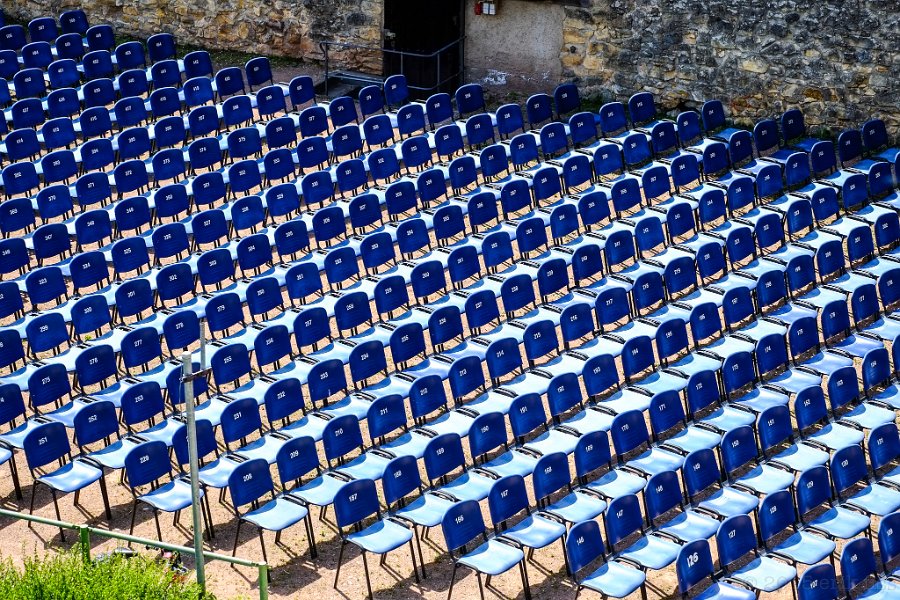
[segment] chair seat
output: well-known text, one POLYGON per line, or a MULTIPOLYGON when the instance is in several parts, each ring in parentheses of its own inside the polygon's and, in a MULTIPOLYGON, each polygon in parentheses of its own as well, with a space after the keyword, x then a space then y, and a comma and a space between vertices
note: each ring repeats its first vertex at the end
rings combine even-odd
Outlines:
POLYGON ((152 441, 156 440, 163 441, 168 446, 172 446, 175 433, 185 424, 177 419, 167 419, 145 430, 135 432, 147 441, 152 441))
POLYGON ((727 432, 742 426, 755 424, 755 417, 753 413, 726 407, 714 409, 710 414, 703 417, 700 422, 708 424, 718 430, 727 432))
POLYGON ((270 501, 264 505, 241 516, 243 520, 254 524, 263 529, 271 531, 280 531, 297 523, 306 517, 308 513, 307 507, 287 496, 281 495, 270 501))
MULTIPOLYGON (((544 455, 556 452, 562 452, 566 454, 573 453, 578 442, 579 437, 563 431, 551 430, 541 434, 534 439, 525 444, 526 447, 537 451, 544 455)), ((598 411, 590 411, 595 413, 598 411)), ((586 420, 583 424, 587 424, 586 420)))
POLYGON ((317 441, 322 439, 324 429, 329 421, 314 415, 304 415, 302 418, 287 425, 277 430, 278 431, 293 438, 309 436, 317 441))
POLYGON ((449 500, 427 492, 418 497, 403 508, 397 510, 394 514, 399 517, 410 520, 418 525, 425 527, 434 527, 440 524, 445 514, 455 503, 449 500))
POLYGON ((721 436, 716 432, 693 426, 689 426, 671 437, 665 439, 665 445, 674 447, 682 450, 688 453, 698 450, 705 449, 715 449, 721 442, 721 436))
POLYGON ((874 582, 872 586, 856 596, 857 600, 865 599, 868 600, 894 600, 897 596, 897 583, 879 579, 874 582))
POLYGON ((390 459, 380 454, 376 454, 372 452, 366 452, 346 465, 336 469, 336 472, 344 473, 355 479, 367 479, 380 480, 390 460, 390 459))
POLYGON ((833 507, 818 516, 809 523, 809 525, 821 530, 834 537, 841 539, 849 539, 854 537, 869 528, 870 524, 870 520, 868 516, 855 511, 840 507, 833 507))
POLYGON ((610 597, 624 598, 640 588, 644 584, 646 577, 643 571, 622 564, 615 561, 611 561, 603 564, 583 580, 580 585, 610 597))
POLYGON ((480 501, 487 497, 495 481, 482 475, 466 472, 439 489, 439 491, 449 494, 460 501, 467 500, 473 500, 480 501))
POLYGON ((339 489, 346 484, 346 480, 327 474, 319 476, 301 487, 291 491, 290 494, 318 506, 326 506, 332 504, 339 489))
POLYGON ((826 452, 805 444, 799 443, 789 447, 771 459, 787 466, 796 471, 804 471, 812 467, 826 464, 829 459, 829 454, 826 452))
POLYGON ((512 540, 526 547, 538 549, 542 548, 561 538, 566 532, 565 525, 556 521, 536 515, 530 515, 509 529, 503 532, 501 536, 512 540))
POLYGON ((574 429, 583 435, 597 431, 609 431, 612 425, 613 419, 613 415, 601 411, 588 408, 574 415, 565 421, 563 424, 574 429))
POLYGON ((432 438, 416 431, 412 431, 401 435, 387 444, 380 446, 384 449, 392 453, 397 457, 409 455, 419 459, 424 455, 425 449, 432 438))
POLYGON ((600 477, 586 484, 586 488, 600 493, 606 497, 613 499, 624 495, 635 494, 643 490, 646 484, 646 480, 635 474, 618 469, 613 469, 600 477))
POLYGON ((829 423, 824 425, 821 429, 810 435, 807 439, 823 445, 832 450, 836 450, 847 446, 859 444, 864 440, 864 432, 858 429, 835 423, 829 423))
POLYGON ((204 484, 210 487, 218 489, 224 488, 228 486, 228 480, 231 474, 240 462, 231 459, 227 454, 208 464, 203 466, 199 471, 199 480, 204 484))
POLYGON ((678 514, 672 519, 658 527, 658 531, 670 535, 674 536, 683 541, 688 542, 700 539, 708 539, 714 535, 718 529, 719 521, 708 516, 688 510, 678 514))
POLYGON ((102 470, 92 465, 77 459, 66 464, 62 467, 53 472, 38 478, 39 481, 60 492, 67 493, 73 492, 81 489, 100 479, 103 475, 102 470))
POLYGON ((855 423, 864 428, 869 430, 874 429, 881 425, 893 422, 896 416, 894 410, 884 408, 864 402, 845 413, 841 417, 840 419, 855 423))
POLYGON ((555 515, 571 523, 577 523, 586 520, 593 519, 603 513, 607 506, 607 502, 586 493, 575 491, 558 500, 544 509, 547 512, 555 515))
POLYGON ((651 448, 651 449, 627 461, 627 466, 634 468, 651 475, 655 475, 661 472, 668 471, 676 471, 681 468, 684 462, 684 457, 658 448, 651 448))
POLYGON ((698 504, 698 508, 702 508, 713 512, 726 518, 733 516, 744 514, 748 514, 757 508, 759 502, 758 498, 748 493, 728 487, 718 489, 707 498, 698 504))
POLYGON ((383 519, 374 523, 362 531, 349 534, 347 540, 365 550, 377 554, 383 554, 398 548, 412 539, 413 533, 411 529, 389 519, 383 519))
POLYGON ((698 595, 694 597, 694 600, 756 600, 756 595, 753 591, 731 585, 726 583, 714 582, 711 586, 698 595))
MULTIPOLYGON (((190 506, 192 502, 191 487, 189 482, 183 479, 176 479, 168 483, 139 497, 140 501, 150 505, 159 510, 166 512, 175 512, 190 506)), ((201 498, 205 490, 201 489, 200 492, 201 498)))
POLYGON ((258 458, 263 458, 269 464, 275 463, 277 454, 286 441, 271 435, 265 435, 236 450, 240 455, 249 459, 258 458))
POLYGON ((458 563, 485 574, 493 576, 503 573, 514 567, 525 558, 523 551, 495 539, 491 539, 459 559, 458 563))
POLYGON ((790 472, 768 465, 758 465, 736 480, 735 483, 748 487, 761 494, 768 494, 788 488, 794 483, 794 474, 790 472))
POLYGON ((789 537, 776 546, 773 550, 779 554, 787 557, 794 561, 809 565, 815 564, 829 557, 836 547, 834 541, 803 531, 799 531, 789 537))
POLYGON ((537 458, 523 452, 513 450, 504 453, 491 461, 482 465, 482 467, 500 476, 517 475, 524 477, 533 473, 535 467, 537 462, 537 458))
POLYGON ((796 575, 796 569, 786 564, 764 557, 760 557, 753 560, 736 571, 729 573, 728 576, 755 589, 767 592, 775 591, 790 583, 796 575))
POLYGON ((893 512, 900 508, 900 492, 890 488, 875 484, 876 485, 868 485, 859 492, 847 500, 847 504, 861 509, 875 515, 884 516, 893 512))
POLYGON ((438 435, 449 433, 455 433, 461 437, 467 437, 474 421, 473 418, 457 411, 450 411, 441 415, 435 419, 427 423, 424 428, 434 432, 438 435))
POLYGON ((654 570, 662 569, 676 560, 681 546, 674 542, 652 535, 645 535, 639 539, 631 546, 618 553, 618 557, 635 562, 646 568, 654 570))
POLYGON ((142 442, 127 438, 123 438, 114 442, 108 446, 89 454, 89 458, 107 468, 115 470, 124 468, 125 462, 125 458, 131 450, 142 442))

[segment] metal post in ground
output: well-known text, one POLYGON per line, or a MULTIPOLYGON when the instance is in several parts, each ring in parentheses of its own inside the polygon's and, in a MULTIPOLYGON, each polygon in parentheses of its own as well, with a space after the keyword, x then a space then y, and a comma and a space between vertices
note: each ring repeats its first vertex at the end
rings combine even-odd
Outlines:
POLYGON ((205 568, 203 552, 203 524, 201 516, 200 494, 198 477, 199 465, 195 416, 193 385, 194 380, 205 375, 204 371, 193 373, 191 354, 187 352, 183 352, 181 357, 182 361, 182 379, 187 421, 186 425, 188 442, 190 479, 192 499, 191 511, 192 515, 196 578, 201 588, 205 593, 205 568))

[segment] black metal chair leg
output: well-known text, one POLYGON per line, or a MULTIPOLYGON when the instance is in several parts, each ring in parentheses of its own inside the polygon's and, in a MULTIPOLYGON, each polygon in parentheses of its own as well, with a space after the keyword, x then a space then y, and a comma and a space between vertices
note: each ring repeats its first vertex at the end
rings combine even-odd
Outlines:
POLYGON ((373 596, 371 586, 369 571, 367 563, 366 551, 362 549, 362 556, 366 578, 367 589, 368 593, 368 599, 371 600, 373 596))
POLYGON ((415 550, 412 539, 410 539, 409 543, 411 558, 413 566, 415 578, 417 583, 421 583, 421 578, 420 580, 415 553, 415 550))
MULTIPOLYGON (((59 508, 58 501, 55 488, 50 488, 52 496, 57 521, 61 521, 60 509, 59 508)), ((60 533, 61 541, 65 541, 65 534, 64 529, 60 527, 60 533)))
POLYGON ((456 576, 457 569, 457 565, 454 561, 448 593, 447 600, 451 600, 454 585, 456 576))
POLYGON ((101 476, 99 480, 101 491, 101 493, 105 509, 107 520, 111 520, 112 518, 111 510, 109 502, 107 489, 105 481, 105 478, 101 476))
POLYGON ((133 503, 133 507, 129 531, 129 535, 133 535, 135 523, 138 503, 136 499, 133 503))
POLYGON ((162 536, 160 524, 159 519, 158 511, 155 507, 153 510, 153 514, 159 541, 162 541, 162 536))
POLYGON ((238 544, 240 531, 242 523, 242 519, 238 519, 236 532, 233 545, 232 556, 236 556, 236 551, 238 544))
POLYGON ((14 457, 9 460, 10 466, 11 474, 13 481, 16 497, 18 500, 22 500, 23 496, 18 476, 17 468, 14 457))
POLYGON ((308 543, 310 550, 310 554, 312 558, 318 558, 318 553, 316 545, 314 531, 311 520, 308 513, 305 519, 307 529, 308 543))
POLYGON ((346 541, 342 539, 341 543, 335 576, 333 587, 335 589, 337 589, 338 580, 341 567, 344 550, 346 545, 346 541))
POLYGON ((263 529, 258 527, 258 533, 260 541, 262 551, 263 561, 268 564, 267 556, 266 551, 264 540, 263 529))
POLYGON ((419 555, 419 561, 423 579, 428 578, 425 570, 425 565, 422 553, 418 527, 414 525, 414 533, 417 547, 419 555))

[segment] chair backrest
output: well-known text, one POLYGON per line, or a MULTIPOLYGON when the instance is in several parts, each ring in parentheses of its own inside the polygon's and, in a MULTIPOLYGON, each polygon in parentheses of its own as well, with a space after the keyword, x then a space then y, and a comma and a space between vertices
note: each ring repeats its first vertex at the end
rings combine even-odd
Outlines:
POLYGON ((831 458, 831 473, 835 492, 839 497, 858 482, 868 480, 868 468, 863 450, 859 445, 852 445, 838 450, 831 458))
POLYGON ((228 477, 228 486, 234 508, 237 512, 241 507, 256 501, 274 490, 274 487, 270 472, 269 465, 264 458, 254 458, 238 464, 228 477))
POLYGON ((276 467, 282 486, 287 487, 304 475, 318 468, 319 464, 315 446, 315 440, 309 436, 299 436, 291 439, 283 444, 276 454, 276 467))
MULTIPOLYGON (((197 456, 201 461, 207 456, 218 452, 218 447, 214 431, 211 422, 206 419, 201 419, 196 421, 197 456)), ((173 437, 173 447, 177 463, 182 466, 189 464, 189 457, 187 435, 187 426, 185 425, 177 430, 173 437)))
POLYGON ((577 575, 583 569, 605 554, 605 546, 598 522, 594 519, 574 524, 566 537, 565 545, 569 566, 573 574, 577 575))
POLYGON ((485 527, 479 504, 474 500, 466 500, 455 504, 446 512, 442 520, 442 531, 448 550, 452 552, 466 545, 479 536, 483 536, 485 527))
POLYGON ((65 426, 59 422, 50 422, 37 425, 24 437, 23 446, 29 468, 33 470, 69 456, 71 448, 65 426))
POLYGON ((375 482, 370 479, 358 479, 349 482, 338 489, 334 499, 334 506, 337 525, 341 529, 358 523, 372 515, 380 514, 379 503, 375 482))
POLYGON ((886 574, 890 575, 896 570, 900 556, 900 512, 895 512, 882 518, 879 524, 878 537, 878 545, 880 553, 880 557, 886 574))
POLYGON ((756 550, 756 535, 753 528, 753 523, 750 516, 744 514, 730 517, 721 523, 716 534, 716 542, 720 564, 725 571, 729 572, 729 566, 750 552, 756 550))
POLYGON ((604 518, 607 541, 610 548, 615 548, 621 542, 627 539, 635 533, 642 531, 644 521, 641 512, 640 503, 636 495, 632 494, 617 497, 610 502, 604 518))
POLYGON ((385 475, 382 479, 382 487, 386 505, 390 508, 394 503, 421 488, 422 483, 415 456, 405 454, 390 461, 385 469, 385 475))
POLYGON ((464 465, 465 461, 460 436, 455 433, 445 433, 431 439, 426 446, 423 458, 427 476, 432 482, 464 465))
POLYGON ((865 537, 855 539, 844 546, 840 556, 841 572, 847 597, 852 598, 856 597, 857 588, 864 584, 868 578, 876 574, 876 563, 871 540, 865 537))
POLYGON ((688 498, 693 498, 711 486, 721 481, 719 468, 713 449, 701 449, 691 453, 686 457, 682 469, 682 473, 688 498))
POLYGON ((798 583, 798 600, 837 600, 839 596, 839 589, 833 564, 827 562, 812 566, 805 570, 798 583))
POLYGON ((169 456, 169 449, 163 441, 153 440, 138 445, 131 449, 126 456, 124 461, 126 478, 129 485, 132 489, 152 483, 164 476, 171 473, 171 462, 169 456))
POLYGON ((536 501, 540 504, 551 495, 571 483, 571 475, 569 468, 567 455, 562 452, 547 453, 538 460, 533 476, 533 487, 536 501))
POLYGON ((520 512, 528 509, 528 500, 524 478, 519 475, 509 475, 495 482, 491 488, 488 497, 488 501, 491 518, 491 522, 497 527, 520 512))
POLYGON ((886 423, 875 428, 870 433, 866 445, 869 455, 869 462, 873 471, 877 473, 881 469, 894 463, 900 456, 900 433, 895 423, 886 423))
POLYGON ((676 572, 679 590, 683 597, 687 597, 689 593, 705 580, 714 576, 714 568, 709 544, 707 540, 696 540, 685 545, 680 549, 676 562, 676 572))
POLYGON ((652 524, 660 517, 682 504, 684 500, 677 473, 673 471, 665 471, 656 474, 648 480, 644 495, 648 522, 652 524))
POLYGON ((789 490, 781 490, 767 495, 762 501, 758 509, 758 519, 760 536, 764 544, 785 530, 793 526, 796 521, 795 505, 793 497, 789 490))

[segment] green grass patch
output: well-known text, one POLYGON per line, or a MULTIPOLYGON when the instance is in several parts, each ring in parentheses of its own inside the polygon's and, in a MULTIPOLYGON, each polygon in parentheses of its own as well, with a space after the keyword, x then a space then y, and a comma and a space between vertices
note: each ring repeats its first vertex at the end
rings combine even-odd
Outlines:
POLYGON ((163 564, 148 556, 139 555, 129 558, 115 555, 105 560, 85 563, 76 550, 60 552, 51 551, 46 555, 26 558, 23 570, 16 568, 10 559, 0 560, 0 600, 120 600, 215 600, 211 595, 203 596, 197 583, 181 581, 163 564))

